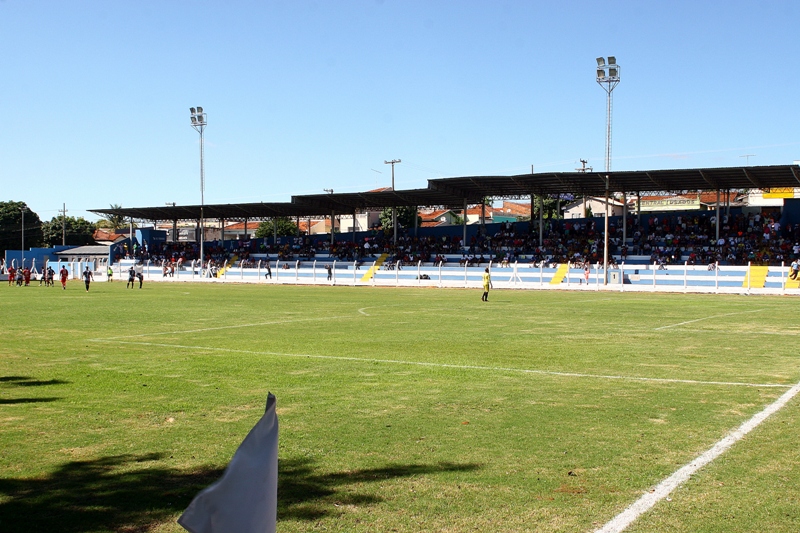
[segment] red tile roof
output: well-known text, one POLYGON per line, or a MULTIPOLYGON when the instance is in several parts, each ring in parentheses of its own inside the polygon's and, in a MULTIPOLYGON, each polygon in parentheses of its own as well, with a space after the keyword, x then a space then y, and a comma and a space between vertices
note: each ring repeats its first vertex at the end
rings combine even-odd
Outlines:
POLYGON ((503 201, 502 213, 517 216, 531 216, 531 203, 523 203, 508 201, 503 201))
POLYGON ((434 221, 443 215, 451 211, 452 210, 446 209, 442 209, 438 210, 434 210, 430 212, 419 212, 419 215, 423 222, 427 222, 434 221))
POLYGON ((112 231, 108 231, 101 229, 97 229, 93 234, 92 238, 96 241, 107 241, 114 242, 119 239, 125 238, 125 235, 118 234, 112 231))

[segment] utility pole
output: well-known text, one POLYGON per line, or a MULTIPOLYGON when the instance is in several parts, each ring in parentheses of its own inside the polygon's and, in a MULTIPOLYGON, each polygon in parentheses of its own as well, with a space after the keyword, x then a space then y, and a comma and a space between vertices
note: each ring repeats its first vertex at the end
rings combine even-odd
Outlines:
MULTIPOLYGON (((393 238, 393 242, 396 246, 397 240, 397 228, 396 207, 392 206, 392 214, 393 238)), ((395 183, 394 168, 396 163, 401 163, 401 159, 394 159, 390 161, 384 161, 385 164, 391 164, 392 168, 392 192, 395 193, 395 183)))
POLYGON ((24 232, 25 228, 24 219, 24 215, 26 207, 20 207, 21 215, 21 267, 24 271, 25 265, 24 267, 25 259, 24 254, 25 250, 24 245, 24 232))
POLYGON ((64 203, 61 211, 59 211, 62 217, 62 245, 65 246, 65 225, 66 213, 67 211, 64 203))

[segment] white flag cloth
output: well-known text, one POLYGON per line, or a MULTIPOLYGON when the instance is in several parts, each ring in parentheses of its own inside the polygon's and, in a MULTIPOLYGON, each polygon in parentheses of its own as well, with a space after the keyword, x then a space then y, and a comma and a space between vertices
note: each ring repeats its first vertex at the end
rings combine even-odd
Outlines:
POLYGON ((275 533, 277 512, 278 436, 278 422, 275 410, 276 398, 270 392, 267 399, 266 412, 240 445, 222 477, 197 495, 177 522, 191 533, 275 533))

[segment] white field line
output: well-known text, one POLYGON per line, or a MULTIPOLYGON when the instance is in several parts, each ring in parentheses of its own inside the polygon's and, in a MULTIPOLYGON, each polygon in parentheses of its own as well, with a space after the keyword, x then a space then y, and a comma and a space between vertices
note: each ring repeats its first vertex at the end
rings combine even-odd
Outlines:
POLYGON ((279 320, 269 321, 256 323, 221 326, 187 330, 160 332, 154 332, 139 334, 117 336, 109 337, 102 339, 89 339, 93 341, 102 341, 118 339, 144 337, 149 337, 159 335, 175 335, 191 333, 196 333, 219 330, 281 324, 287 324, 299 322, 318 321, 349 318, 354 318, 356 315, 348 315, 346 316, 333 316, 279 320))
POLYGON ((697 471, 717 458, 748 433, 757 427, 770 416, 785 406, 800 390, 800 382, 786 392, 777 400, 716 443, 708 450, 670 476, 602 527, 594 533, 619 533, 623 531, 640 516, 649 510, 659 501, 667 496, 676 488, 685 482, 697 471))
POLYGON ((754 313, 764 311, 764 309, 759 309, 755 310, 751 310, 733 313, 729 313, 725 314, 710 316, 693 320, 682 322, 675 324, 668 325, 656 328, 653 330, 661 330, 680 326, 706 320, 723 317, 750 313, 754 313))
POLYGON ((440 363, 413 361, 321 355, 315 354, 298 354, 264 351, 259 351, 191 345, 118 340, 119 336, 101 339, 89 339, 93 342, 101 342, 203 351, 214 351, 230 353, 239 353, 251 355, 264 355, 295 358, 312 358, 316 359, 417 366, 431 367, 464 370, 477 370, 497 372, 511 372, 568 377, 649 382, 691 384, 722 386, 737 386, 767 388, 786 388, 790 385, 737 382, 688 380, 684 379, 655 378, 628 376, 603 375, 503 367, 493 367, 473 365, 459 365, 440 363))

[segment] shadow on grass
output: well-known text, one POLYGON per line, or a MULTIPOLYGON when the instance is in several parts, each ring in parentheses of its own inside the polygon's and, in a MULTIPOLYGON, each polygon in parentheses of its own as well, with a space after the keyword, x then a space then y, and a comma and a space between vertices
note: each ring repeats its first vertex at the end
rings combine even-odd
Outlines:
POLYGON ((0 378, 0 382, 7 383, 13 386, 21 386, 25 387, 36 386, 55 385, 68 384, 68 381, 53 379, 45 381, 37 380, 33 378, 24 376, 4 376, 0 378))
POLYGON ((26 398, 4 399, 0 399, 0 405, 10 405, 28 403, 43 403, 56 401, 62 399, 58 397, 48 397, 46 398, 26 398))
POLYGON ((223 470, 216 468, 185 472, 156 465, 161 456, 156 454, 141 456, 126 455, 107 457, 91 461, 78 461, 66 463, 45 477, 29 479, 0 478, 0 497, 7 500, 0 504, 0 531, 11 533, 39 531, 55 531, 70 533, 103 531, 144 532, 186 506, 197 492, 221 476, 223 470))
POLYGON ((384 501, 372 491, 368 494, 360 494, 354 491, 353 485, 362 486, 366 483, 382 482, 388 479, 409 477, 449 472, 460 472, 477 470, 481 466, 474 464, 438 463, 434 464, 393 464, 378 468, 335 473, 319 474, 315 472, 313 464, 310 460, 279 461, 278 512, 278 520, 290 518, 301 520, 317 520, 332 513, 338 513, 336 505, 370 505, 384 501))
MULTIPOLYGON (((57 379, 52 379, 44 381, 35 379, 27 376, 0 376, 0 381, 6 389, 16 387, 33 387, 55 385, 63 385, 71 382, 57 379)), ((62 399, 58 397, 45 397, 41 398, 22 398, 0 399, 0 405, 10 405, 30 403, 43 403, 56 401, 62 399)))
MULTIPOLYGON (((223 468, 207 468, 189 471, 167 468, 155 462, 162 460, 160 453, 141 456, 127 455, 107 457, 90 461, 67 462, 47 476, 36 478, 0 478, 0 531, 7 533, 46 531, 73 533, 108 531, 132 533, 144 533, 159 523, 177 518, 198 492, 218 479, 223 473, 223 468)), ((336 512, 335 505, 371 505, 383 500, 372 491, 368 494, 358 494, 352 486, 389 479, 447 472, 475 470, 478 465, 434 464, 389 465, 382 468, 323 474, 317 473, 310 460, 288 460, 279 463, 278 519, 315 520, 336 512)))

